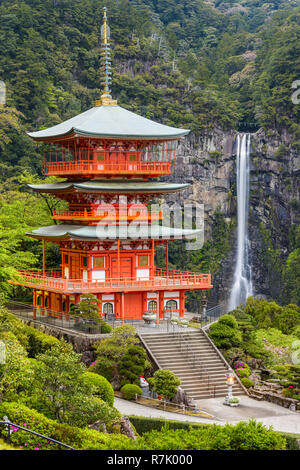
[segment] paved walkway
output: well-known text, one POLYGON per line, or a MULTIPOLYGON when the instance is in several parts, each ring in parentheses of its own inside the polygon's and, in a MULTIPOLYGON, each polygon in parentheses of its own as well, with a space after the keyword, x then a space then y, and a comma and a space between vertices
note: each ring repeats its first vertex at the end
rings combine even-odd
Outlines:
POLYGON ((159 418, 210 424, 221 424, 229 423, 234 424, 240 421, 247 421, 250 419, 255 419, 267 426, 271 426, 278 431, 294 433, 300 434, 300 412, 294 412, 274 404, 264 401, 258 401, 245 396, 240 396, 240 406, 234 407, 223 406, 223 398, 215 398, 198 401, 199 408, 207 413, 213 418, 209 419, 163 411, 118 398, 115 398, 115 407, 123 414, 139 416, 155 417, 159 418))

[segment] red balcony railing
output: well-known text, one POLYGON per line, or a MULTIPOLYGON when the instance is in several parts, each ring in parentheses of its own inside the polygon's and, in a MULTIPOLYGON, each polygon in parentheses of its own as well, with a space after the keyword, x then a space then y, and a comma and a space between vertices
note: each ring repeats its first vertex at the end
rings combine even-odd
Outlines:
POLYGON ((49 277, 48 273, 44 275, 40 272, 19 272, 19 279, 9 281, 13 284, 22 285, 33 288, 41 288, 56 292, 69 293, 76 293, 89 292, 93 293, 108 292, 124 290, 129 291, 144 291, 149 289, 162 290, 173 290, 177 289, 192 290, 212 289, 210 274, 194 273, 183 271, 168 271, 164 269, 156 269, 152 279, 141 279, 131 278, 88 281, 80 279, 66 279, 55 277, 49 277))
POLYGON ((77 161, 45 162, 43 164, 44 175, 49 175, 124 175, 157 176, 170 174, 173 170, 174 162, 159 162, 161 161, 153 162, 142 161, 132 162, 122 162, 116 163, 102 162, 98 162, 86 160, 81 160, 77 161))
POLYGON ((53 211, 52 219, 67 220, 74 220, 90 222, 93 224, 97 223, 110 224, 123 224, 125 225, 129 223, 147 224, 155 222, 162 220, 162 211, 147 211, 147 209, 139 211, 134 211, 134 215, 130 214, 130 210, 128 211, 105 211, 98 209, 100 210, 82 211, 53 211))

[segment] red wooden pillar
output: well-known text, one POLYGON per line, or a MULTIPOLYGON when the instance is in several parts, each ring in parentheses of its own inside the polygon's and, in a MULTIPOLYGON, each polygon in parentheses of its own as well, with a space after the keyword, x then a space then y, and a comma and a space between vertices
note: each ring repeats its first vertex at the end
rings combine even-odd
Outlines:
POLYGON ((185 313, 185 297, 186 299, 184 291, 180 291, 180 309, 179 314, 180 318, 183 318, 185 313))
POLYGON ((92 282, 92 278, 93 262, 93 258, 91 254, 89 253, 87 257, 87 264, 88 278, 88 282, 92 282))
POLYGON ((33 318, 36 319, 36 292, 37 291, 33 290, 33 318))
POLYGON ((159 294, 159 318, 162 319, 164 318, 164 291, 160 291, 159 294))
POLYGON ((121 318, 121 295, 120 293, 116 293, 114 299, 115 299, 114 304, 114 309, 115 319, 117 320, 121 318))
POLYGON ((124 324, 125 312, 125 303, 124 294, 122 291, 121 296, 121 316, 122 324, 124 324))
POLYGON ((68 322, 69 318, 69 314, 70 304, 70 300, 69 296, 66 296, 65 303, 66 307, 65 310, 66 314, 65 312, 65 317, 68 322))
POLYGON ((142 317, 147 310, 147 292, 143 292, 142 295, 142 308, 141 319, 142 317))
POLYGON ((156 294, 156 303, 157 307, 155 308, 157 308, 156 313, 156 322, 157 326, 159 323, 160 317, 159 313, 160 315, 159 304, 159 295, 158 293, 154 293, 156 294))
POLYGON ((154 257, 155 253, 154 246, 154 239, 152 239, 152 243, 151 260, 151 278, 154 279, 154 274, 155 270, 154 265, 154 257))
POLYGON ((117 247, 118 245, 117 254, 117 274, 118 272, 117 277, 119 281, 121 277, 120 262, 120 241, 118 238, 118 243, 117 247))
POLYGON ((43 244, 43 277, 45 277, 45 242, 44 238, 42 242, 43 244))

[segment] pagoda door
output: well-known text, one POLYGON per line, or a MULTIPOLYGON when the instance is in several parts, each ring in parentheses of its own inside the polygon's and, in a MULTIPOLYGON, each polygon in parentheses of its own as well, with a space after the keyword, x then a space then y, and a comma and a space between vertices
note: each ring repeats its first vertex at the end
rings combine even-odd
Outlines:
POLYGON ((117 258, 113 258, 112 261, 111 279, 117 279, 120 275, 120 279, 131 278, 132 276, 132 259, 131 257, 128 257, 124 258, 120 258, 120 273, 118 271, 118 262, 117 258))
POLYGON ((80 256, 75 254, 74 255, 70 255, 70 279, 81 279, 81 275, 80 256))

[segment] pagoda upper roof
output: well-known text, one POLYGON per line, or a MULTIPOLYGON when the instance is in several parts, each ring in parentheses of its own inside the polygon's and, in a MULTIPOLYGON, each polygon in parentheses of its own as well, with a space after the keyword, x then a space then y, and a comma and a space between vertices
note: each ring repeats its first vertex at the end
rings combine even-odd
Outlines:
POLYGON ((96 241, 100 240, 135 239, 189 239, 194 238, 204 230, 200 229, 198 230, 192 229, 173 228, 161 225, 144 225, 121 226, 109 225, 105 226, 101 225, 95 226, 90 225, 86 226, 66 224, 60 224, 40 228, 26 234, 36 239, 65 240, 89 240, 96 241))
POLYGON ((57 193, 75 190, 83 192, 115 193, 119 194, 134 193, 169 193, 183 190, 190 186, 190 184, 179 184, 163 182, 158 182, 152 181, 148 182, 115 182, 93 181, 86 181, 82 182, 59 182, 55 183, 34 185, 32 183, 27 185, 36 192, 49 193, 57 193))
POLYGON ((76 135, 88 137, 130 139, 177 139, 191 132, 185 129, 171 127, 161 124, 138 115, 119 106, 96 106, 64 122, 49 128, 27 134, 36 141, 47 141, 76 135))

